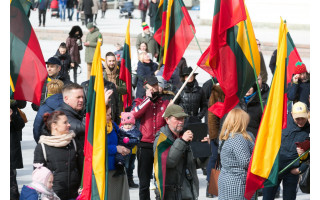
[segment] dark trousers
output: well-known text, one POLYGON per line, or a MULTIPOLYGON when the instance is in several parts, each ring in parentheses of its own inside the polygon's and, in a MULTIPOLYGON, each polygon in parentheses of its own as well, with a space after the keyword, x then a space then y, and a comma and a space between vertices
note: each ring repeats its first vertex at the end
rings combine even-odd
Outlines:
POLYGON ((135 167, 135 164, 136 154, 132 154, 132 152, 129 157, 126 161, 126 164, 125 165, 128 178, 132 178, 133 176, 133 171, 135 167))
POLYGON ((10 167, 10 200, 18 200, 20 195, 19 194, 18 187, 16 179, 16 175, 17 175, 16 169, 11 169, 10 167))
POLYGON ((141 12, 141 17, 142 23, 145 22, 146 22, 146 15, 147 11, 144 11, 140 10, 141 12))
POLYGON ((150 183, 150 179, 152 178, 153 164, 154 158, 153 153, 153 149, 151 148, 144 148, 138 147, 137 155, 138 163, 138 167, 139 187, 139 199, 142 200, 150 200, 150 189, 149 191, 150 183))
POLYGON ((73 8, 69 8, 67 9, 68 17, 69 21, 72 21, 73 16, 74 12, 74 8, 72 7, 73 8))
POLYGON ((39 8, 39 26, 40 26, 42 22, 41 17, 43 18, 43 25, 45 25, 46 17, 46 10, 40 10, 39 8))
POLYGON ((207 177, 206 179, 209 183, 211 174, 211 169, 215 167, 216 162, 218 154, 218 147, 215 143, 214 140, 210 140, 211 153, 212 153, 210 157, 209 156, 209 160, 207 166, 207 177))
POLYGON ((296 198, 296 191, 299 178, 299 175, 294 175, 289 172, 290 173, 288 173, 282 177, 279 177, 277 185, 273 187, 269 187, 263 188, 263 200, 272 200, 274 199, 279 186, 282 180, 283 182, 283 200, 295 200, 296 198))
POLYGON ((85 25, 86 27, 88 23, 91 22, 93 22, 93 15, 91 14, 92 15, 87 15, 86 13, 85 18, 85 25), (89 22, 88 21, 89 19, 89 22))
POLYGON ((76 65, 72 68, 72 67, 69 68, 73 70, 73 75, 74 81, 72 82, 77 83, 77 72, 78 64, 74 64, 76 65))

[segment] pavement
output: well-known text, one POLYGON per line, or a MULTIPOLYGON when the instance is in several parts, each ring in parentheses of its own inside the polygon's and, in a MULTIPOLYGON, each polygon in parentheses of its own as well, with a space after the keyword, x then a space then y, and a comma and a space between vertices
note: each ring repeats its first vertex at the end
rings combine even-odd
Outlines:
MULTIPOLYGON (((86 34, 86 28, 79 22, 75 21, 75 14, 73 17, 74 21, 61 22, 60 19, 50 18, 50 12, 47 12, 47 18, 46 27, 38 27, 38 12, 32 11, 30 19, 31 23, 34 28, 39 40, 43 55, 45 60, 54 55, 60 43, 66 40, 69 31, 73 25, 80 25, 86 34), (62 36, 55 37, 53 33, 62 36), (46 37, 46 33, 51 36, 46 37), (60 37, 64 39, 55 39, 60 37)), ((17 179, 20 191, 24 184, 29 184, 31 180, 33 158, 33 154, 36 144, 33 138, 33 124, 36 113, 31 107, 31 103, 28 102, 27 106, 23 111, 27 114, 28 122, 23 130, 22 151, 24 166, 24 168, 17 170, 17 179)), ((98 14, 97 23, 100 30, 103 34, 109 34, 107 40, 104 36, 104 43, 101 49, 102 57, 109 51, 115 51, 115 40, 112 36, 114 35, 118 37, 125 34, 127 23, 127 19, 119 18, 119 10, 107 10, 105 19, 100 19, 100 13, 98 14)), ((196 27, 197 33, 197 37, 201 38, 203 41, 208 40, 206 47, 209 45, 211 32, 211 26, 199 25, 199 11, 190 11, 190 15, 196 27)), ((270 28, 262 28, 255 29, 257 37, 262 41, 262 44, 272 43, 276 43, 277 39, 278 30, 270 28), (272 33, 275 36, 271 37, 272 33)), ((184 55, 189 66, 195 67, 197 62, 201 55, 200 51, 198 49, 188 48, 184 55)), ((293 40, 302 47, 310 45, 308 40, 304 39, 308 35, 308 31, 299 30, 295 30, 292 33, 293 40)), ((141 32, 141 19, 135 17, 140 16, 140 14, 136 9, 133 14, 135 18, 131 20, 131 34, 135 35, 141 32)), ((197 170, 200 186, 200 191, 199 200, 206 199, 206 177, 202 174, 202 170, 197 170)), ((86 65, 84 61, 84 49, 81 53, 82 71, 78 76, 78 82, 80 83, 86 80, 86 65)), ((197 79, 200 85, 201 85, 211 77, 200 68, 196 70, 198 71, 197 79)), ((130 198, 134 200, 139 199, 139 189, 130 189, 130 198)), ((305 200, 310 199, 310 195, 304 194, 299 189, 297 196, 297 200, 305 200)), ((136 53, 135 43, 131 43, 131 51, 133 62, 136 57, 136 53)), ((263 51, 266 65, 268 66, 271 54, 267 51, 263 51)), ((303 61, 309 66, 310 59, 308 53, 301 56, 303 61)), ((134 171, 134 180, 137 184, 139 181, 137 175, 137 161, 136 163, 136 168, 134 171)), ((272 79, 272 75, 268 67, 267 68, 269 77, 267 82, 270 84, 272 79)), ((154 191, 151 191, 151 199, 155 199, 154 191)), ((262 197, 257 198, 262 200, 262 197)), ((122 39, 124 42, 124 37, 122 39)), ((72 75, 70 74, 72 80, 72 75)))

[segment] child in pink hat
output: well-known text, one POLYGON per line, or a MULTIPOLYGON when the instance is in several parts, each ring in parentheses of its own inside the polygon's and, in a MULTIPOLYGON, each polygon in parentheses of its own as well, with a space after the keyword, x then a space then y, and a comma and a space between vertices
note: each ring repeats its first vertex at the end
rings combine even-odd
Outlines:
POLYGON ((42 165, 44 164, 36 163, 34 165, 35 168, 32 174, 32 181, 30 185, 28 186, 24 185, 21 191, 20 200, 36 200, 40 199, 43 200, 60 200, 60 199, 54 192, 52 188, 53 184, 53 175, 51 171, 47 168, 42 165))
MULTIPOLYGON (((118 139, 118 145, 120 145, 132 150, 132 148, 140 142, 141 138, 141 133, 137 128, 135 125, 135 119, 134 115, 130 112, 122 112, 121 115, 121 126, 119 130, 118 139)), ((122 154, 118 153, 117 153, 115 157, 115 163, 116 171, 114 175, 113 174, 114 177, 125 174, 124 168, 126 159, 129 159, 130 155, 131 154, 124 156, 122 154)))

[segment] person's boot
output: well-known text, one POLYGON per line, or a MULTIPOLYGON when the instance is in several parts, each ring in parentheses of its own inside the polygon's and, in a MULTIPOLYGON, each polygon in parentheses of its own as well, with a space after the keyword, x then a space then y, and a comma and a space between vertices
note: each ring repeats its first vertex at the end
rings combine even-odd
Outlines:
POLYGON ((124 167, 124 166, 120 164, 116 164, 115 168, 116 166, 116 171, 113 175, 113 177, 117 177, 121 175, 124 175, 125 174, 124 167))
POLYGON ((128 183, 130 188, 139 188, 139 185, 135 183, 134 184, 133 177, 128 177, 128 183))

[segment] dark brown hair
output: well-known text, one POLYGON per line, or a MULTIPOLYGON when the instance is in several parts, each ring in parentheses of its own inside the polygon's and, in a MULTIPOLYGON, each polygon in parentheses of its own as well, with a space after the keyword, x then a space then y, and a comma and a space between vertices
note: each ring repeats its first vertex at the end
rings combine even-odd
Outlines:
POLYGON ((51 113, 46 112, 43 116, 43 120, 46 126, 46 127, 50 132, 51 134, 51 127, 52 123, 57 123, 58 119, 60 118, 58 117, 66 114, 62 111, 55 111, 51 113))

